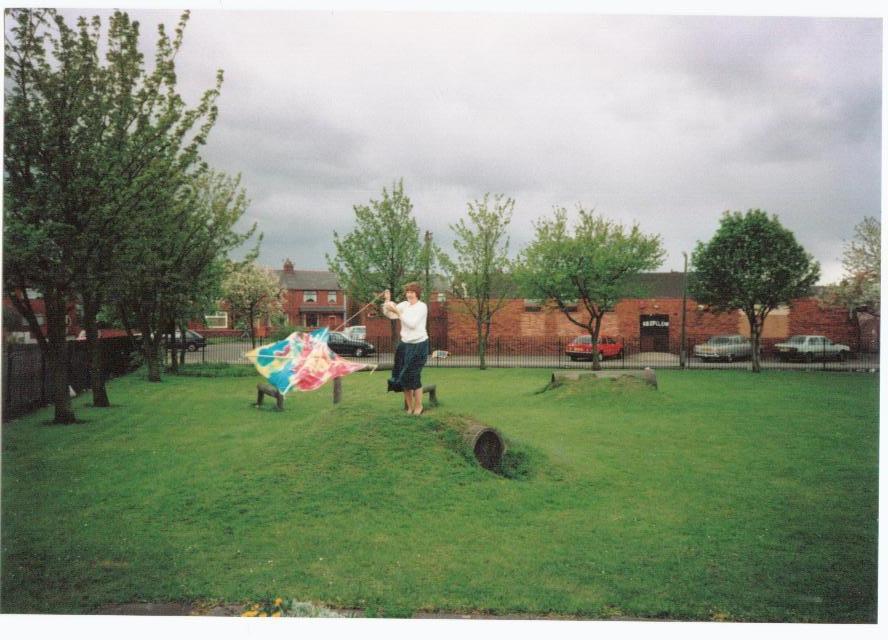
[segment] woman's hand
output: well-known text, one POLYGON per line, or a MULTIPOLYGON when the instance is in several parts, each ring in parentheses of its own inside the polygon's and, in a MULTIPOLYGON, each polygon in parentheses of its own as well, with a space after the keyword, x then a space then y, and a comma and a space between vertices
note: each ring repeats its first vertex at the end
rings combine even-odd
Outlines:
POLYGON ((388 299, 383 306, 384 309, 388 309, 391 312, 399 316, 401 315, 400 312, 395 303, 388 299))

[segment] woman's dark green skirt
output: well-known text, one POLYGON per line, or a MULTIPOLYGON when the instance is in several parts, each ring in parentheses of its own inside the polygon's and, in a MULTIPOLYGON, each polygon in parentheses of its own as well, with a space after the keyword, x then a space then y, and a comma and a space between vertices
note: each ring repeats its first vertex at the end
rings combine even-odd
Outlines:
POLYGON ((388 380, 388 391, 401 391, 418 389, 422 387, 421 376, 421 371, 427 359, 429 352, 429 340, 418 343, 410 343, 400 342, 396 350, 391 379, 388 380))

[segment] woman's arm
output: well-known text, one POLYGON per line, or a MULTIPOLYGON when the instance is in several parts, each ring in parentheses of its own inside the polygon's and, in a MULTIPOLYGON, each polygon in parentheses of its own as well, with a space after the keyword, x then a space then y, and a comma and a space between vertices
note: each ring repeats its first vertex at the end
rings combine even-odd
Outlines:
POLYGON ((395 303, 388 299, 383 305, 382 310, 385 316, 393 320, 396 320, 401 318, 400 314, 395 303))

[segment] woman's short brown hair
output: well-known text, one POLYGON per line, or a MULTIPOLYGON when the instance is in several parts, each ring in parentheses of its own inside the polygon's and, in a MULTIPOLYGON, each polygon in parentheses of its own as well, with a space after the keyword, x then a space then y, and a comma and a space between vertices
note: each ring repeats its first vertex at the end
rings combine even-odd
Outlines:
POLYGON ((408 282, 404 287, 405 295, 407 291, 412 291, 416 294, 417 298, 421 298, 422 289, 420 284, 417 282, 408 282))

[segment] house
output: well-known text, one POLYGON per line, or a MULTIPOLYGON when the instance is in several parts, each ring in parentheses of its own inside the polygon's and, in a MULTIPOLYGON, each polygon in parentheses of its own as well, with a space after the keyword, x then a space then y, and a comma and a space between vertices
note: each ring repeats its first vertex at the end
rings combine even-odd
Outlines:
POLYGON ((327 327, 334 330, 345 321, 348 301, 345 293, 340 287, 335 275, 331 271, 311 270, 296 270, 292 262, 288 259, 284 262, 282 270, 275 270, 275 274, 279 277, 281 286, 286 292, 284 311, 288 324, 295 326, 310 327, 327 327))
MULTIPOLYGON (((28 323, 11 302, 9 295, 4 295, 3 300, 3 307, 2 311, 3 319, 3 343, 14 342, 33 343, 37 342, 37 336, 32 332, 28 323)), ((39 327, 43 335, 46 335, 46 317, 45 302, 40 292, 28 288, 27 295, 39 327)), ((73 301, 68 303, 66 314, 66 335, 69 340, 77 336, 80 330, 79 322, 82 315, 82 306, 73 301)))

